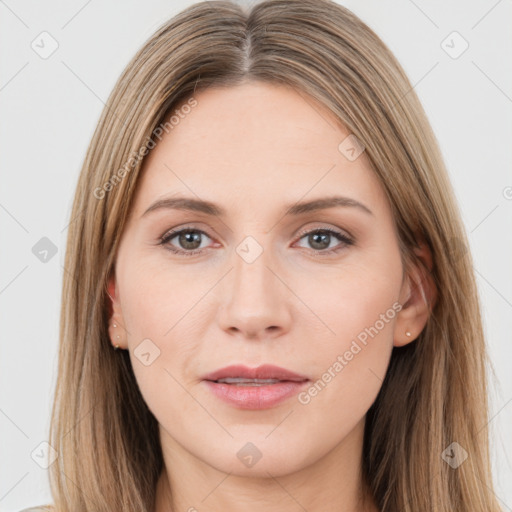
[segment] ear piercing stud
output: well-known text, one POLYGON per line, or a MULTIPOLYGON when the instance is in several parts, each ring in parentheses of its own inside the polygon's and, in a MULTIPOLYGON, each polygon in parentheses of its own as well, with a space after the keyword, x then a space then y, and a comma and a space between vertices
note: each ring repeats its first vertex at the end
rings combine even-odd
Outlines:
MULTIPOLYGON (((119 349, 119 345, 117 344, 114 345, 114 350, 118 350, 119 349)), ((113 323, 113 327, 116 328, 117 326, 117 324, 115 323, 113 323)), ((121 337, 118 335, 116 335, 116 339, 118 339, 121 337)))
POLYGON ((410 337, 411 336, 411 332, 410 331, 406 331, 406 333, 405 333, 407 337, 410 337))

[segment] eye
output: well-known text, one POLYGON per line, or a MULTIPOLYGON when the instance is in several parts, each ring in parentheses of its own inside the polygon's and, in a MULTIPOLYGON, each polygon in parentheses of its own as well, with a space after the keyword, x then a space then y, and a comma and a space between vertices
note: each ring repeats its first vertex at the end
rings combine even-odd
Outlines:
MULTIPOLYGON (((339 252, 344 248, 354 244, 354 240, 340 231, 334 230, 330 228, 318 228, 311 230, 302 232, 299 240, 306 238, 316 256, 324 256, 339 252), (334 247, 330 247, 334 237, 337 240, 341 243, 334 247)), ((164 246, 168 250, 176 254, 187 256, 191 256, 203 252, 204 247, 201 238, 204 236, 211 238, 203 231, 192 227, 188 227, 180 230, 173 230, 165 234, 160 240, 159 244, 164 246), (176 247, 171 242, 175 237, 180 247, 176 247)))
POLYGON ((189 256, 202 252, 201 245, 201 236, 204 235, 209 238, 205 232, 198 229, 189 227, 184 229, 169 232, 161 238, 160 243, 162 245, 167 249, 174 253, 189 256), (177 248, 170 243, 174 238, 178 238, 178 242, 184 249, 177 248))
POLYGON ((340 251, 347 246, 353 245, 354 241, 350 237, 339 231, 328 228, 319 228, 303 232, 300 240, 306 238, 308 243, 315 251, 315 256, 320 256, 329 255, 340 251), (336 239, 342 243, 334 247, 329 248, 334 237, 336 239))

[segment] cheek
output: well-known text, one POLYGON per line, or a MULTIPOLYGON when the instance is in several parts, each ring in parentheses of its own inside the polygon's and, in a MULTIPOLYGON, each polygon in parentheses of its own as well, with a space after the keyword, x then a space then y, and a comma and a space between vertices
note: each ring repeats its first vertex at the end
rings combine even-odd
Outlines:
POLYGON ((389 362, 393 345, 394 326, 400 306, 398 300, 401 284, 402 270, 399 255, 385 259, 369 252, 369 257, 362 259, 356 264, 345 266, 336 278, 323 283, 316 282, 308 287, 308 302, 321 318, 323 336, 316 335, 314 347, 307 348, 309 359, 314 367, 315 383, 305 394, 300 401, 304 404, 316 402, 319 407, 334 407, 335 414, 343 416, 348 410, 351 418, 358 417, 357 410, 362 416, 373 402, 382 384, 389 362))
POLYGON ((155 257, 138 257, 134 254, 131 258, 127 258, 120 270, 123 272, 121 293, 123 317, 132 342, 145 337, 153 337, 160 342, 171 337, 174 327, 186 313, 201 297, 204 291, 201 279, 196 278, 169 262, 162 255, 155 253, 155 257))
POLYGON ((127 258, 118 270, 123 318, 127 332, 128 345, 134 373, 141 391, 150 409, 155 410, 155 405, 165 394, 178 395, 184 391, 177 381, 183 382, 183 374, 178 374, 177 369, 187 368, 200 347, 201 336, 194 330, 194 326, 201 326, 201 308, 199 302, 205 291, 204 281, 174 270, 164 260, 156 263, 149 260, 143 261, 127 258))
MULTIPOLYGON (((310 299, 306 299, 307 303, 312 305, 311 310, 318 311, 317 318, 313 323, 319 326, 313 330, 317 333, 308 337, 315 339, 310 361, 317 361, 316 370, 321 372, 341 355, 347 355, 344 359, 352 366, 375 366, 376 371, 380 365, 376 363, 391 351, 393 339, 393 331, 398 305, 396 287, 384 282, 373 281, 364 285, 358 280, 347 279, 336 288, 326 292, 324 287, 321 301, 315 299, 315 288, 309 288, 310 299)), ((305 326, 304 332, 312 331, 305 326)))

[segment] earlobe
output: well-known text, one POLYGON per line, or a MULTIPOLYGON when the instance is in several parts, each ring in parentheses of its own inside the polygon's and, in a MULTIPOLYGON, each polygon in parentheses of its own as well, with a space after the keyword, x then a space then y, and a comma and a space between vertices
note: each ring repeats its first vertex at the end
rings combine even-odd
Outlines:
POLYGON ((423 330, 429 318, 437 296, 437 292, 432 273, 432 257, 430 249, 426 243, 423 243, 414 251, 417 258, 413 268, 405 280, 401 293, 407 297, 404 301, 402 309, 398 314, 395 326, 394 339, 394 346, 403 346, 415 340, 423 330))
POLYGON ((119 329, 120 326, 114 321, 112 321, 110 326, 109 328, 110 338, 115 350, 120 349, 121 337, 119 329))
POLYGON ((126 333, 124 326, 122 315, 117 293, 115 276, 112 274, 108 280, 106 292, 110 299, 108 317, 109 315, 109 325, 108 329, 111 342, 115 350, 119 348, 126 348, 126 333))

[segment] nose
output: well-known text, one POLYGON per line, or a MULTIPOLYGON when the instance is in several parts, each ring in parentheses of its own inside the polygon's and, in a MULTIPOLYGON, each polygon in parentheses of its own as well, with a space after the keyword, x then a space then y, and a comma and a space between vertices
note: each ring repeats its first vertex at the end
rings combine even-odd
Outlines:
POLYGON ((292 316, 290 299, 293 295, 285 283, 287 276, 280 275, 279 266, 270 261, 269 252, 264 250, 254 261, 240 253, 234 251, 232 262, 233 267, 228 276, 223 282, 221 292, 221 299, 218 312, 218 323, 222 329, 232 335, 236 335, 242 338, 255 339, 276 338, 289 330, 292 316))

